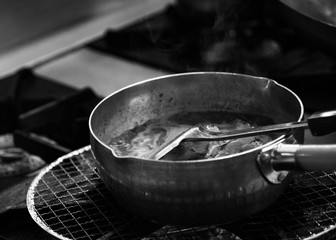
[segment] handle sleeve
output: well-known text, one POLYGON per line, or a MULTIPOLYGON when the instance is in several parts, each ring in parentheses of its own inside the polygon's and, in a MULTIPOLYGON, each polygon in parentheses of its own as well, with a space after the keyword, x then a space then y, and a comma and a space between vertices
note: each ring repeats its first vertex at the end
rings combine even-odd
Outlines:
POLYGON ((288 144, 280 144, 274 149, 273 154, 272 164, 273 168, 277 171, 289 170, 300 171, 324 171, 329 172, 336 171, 336 144, 316 145, 310 145, 288 144))
POLYGON ((328 144, 326 145, 300 145, 300 146, 295 153, 295 161, 298 166, 302 169, 306 171, 315 171, 319 170, 327 172, 336 171, 336 144, 328 144))

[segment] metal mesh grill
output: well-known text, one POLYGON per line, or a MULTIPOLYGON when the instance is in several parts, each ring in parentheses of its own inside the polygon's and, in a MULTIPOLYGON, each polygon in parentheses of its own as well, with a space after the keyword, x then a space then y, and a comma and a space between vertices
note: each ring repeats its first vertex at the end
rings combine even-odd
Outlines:
POLYGON ((176 228, 172 226, 163 226, 148 222, 137 217, 128 212, 116 203, 105 187, 95 169, 93 156, 89 146, 71 153, 59 159, 41 172, 35 179, 28 190, 27 199, 27 206, 32 217, 41 227, 53 235, 61 239, 161 239, 241 239, 245 240, 264 239, 333 239, 336 217, 336 173, 327 174, 322 172, 315 172, 296 175, 285 194, 266 210, 259 214, 239 222, 232 224, 183 229, 176 228))

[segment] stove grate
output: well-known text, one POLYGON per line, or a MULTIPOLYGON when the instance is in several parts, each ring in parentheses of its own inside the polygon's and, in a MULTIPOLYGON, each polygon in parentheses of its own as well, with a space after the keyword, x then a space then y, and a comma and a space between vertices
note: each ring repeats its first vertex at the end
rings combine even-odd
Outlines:
POLYGON ((37 224, 51 234, 61 239, 121 239, 130 240, 141 239, 145 240, 184 239, 241 239, 245 240, 276 239, 300 240, 317 239, 333 239, 336 235, 334 231, 336 224, 336 173, 313 172, 301 174, 296 176, 286 192, 281 198, 270 207, 261 213, 239 222, 226 225, 221 225, 193 228, 185 228, 181 229, 171 226, 164 226, 146 221, 128 212, 114 200, 101 180, 95 168, 90 146, 87 146, 60 158, 41 171, 31 184, 27 194, 27 204, 30 214, 37 224))

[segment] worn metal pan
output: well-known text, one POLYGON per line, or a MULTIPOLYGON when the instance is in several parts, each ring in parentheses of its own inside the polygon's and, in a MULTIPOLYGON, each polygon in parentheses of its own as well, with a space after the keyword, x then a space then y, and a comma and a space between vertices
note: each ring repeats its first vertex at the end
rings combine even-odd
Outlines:
POLYGON ((336 57, 336 1, 332 0, 307 0, 303 1, 287 0, 278 0, 280 7, 279 9, 283 18, 288 24, 290 26, 294 27, 302 38, 304 43, 309 43, 319 49, 336 57))
POLYGON ((304 132, 301 128, 289 134, 280 134, 272 141, 253 149, 217 158, 184 161, 168 160, 153 160, 118 155, 109 145, 110 139, 119 135, 123 132, 147 121, 182 111, 225 111, 248 114, 257 114, 269 117, 276 123, 300 121, 304 118, 304 107, 299 97, 289 89, 270 79, 232 73, 196 72, 170 75, 147 80, 127 87, 109 95, 98 104, 91 113, 89 121, 92 151, 95 157, 98 171, 102 179, 117 201, 127 209, 145 219, 166 224, 194 226, 235 221, 257 213, 268 207, 284 192, 296 168, 306 171, 317 170, 336 170, 336 145, 303 145, 304 132))

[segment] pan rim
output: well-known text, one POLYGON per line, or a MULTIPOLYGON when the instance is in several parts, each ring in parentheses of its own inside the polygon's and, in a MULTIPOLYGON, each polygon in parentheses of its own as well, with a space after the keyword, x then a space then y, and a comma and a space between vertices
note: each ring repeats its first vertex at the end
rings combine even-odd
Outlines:
POLYGON ((102 104, 113 96, 119 93, 135 86, 140 85, 144 83, 155 81, 162 79, 181 76, 188 75, 205 75, 212 74, 216 75, 239 76, 246 77, 256 79, 262 79, 277 85, 279 87, 284 89, 294 96, 293 97, 298 101, 297 102, 300 106, 300 111, 299 118, 295 121, 301 121, 304 116, 304 106, 301 100, 295 92, 285 86, 281 85, 275 80, 268 78, 264 77, 245 74, 228 72, 222 72, 208 71, 210 72, 198 71, 200 72, 194 71, 196 72, 189 72, 163 75, 147 79, 131 84, 111 93, 101 100, 93 109, 90 114, 89 119, 89 125, 90 135, 100 144, 105 148, 111 152, 116 159, 133 159, 139 161, 144 161, 166 163, 182 164, 193 163, 200 163, 218 161, 229 159, 241 156, 250 153, 255 152, 259 152, 264 149, 270 149, 283 142, 288 138, 288 134, 283 134, 271 141, 267 143, 252 149, 237 153, 219 157, 215 158, 202 159, 190 160, 172 160, 166 159, 162 160, 158 160, 129 156, 118 156, 112 148, 105 143, 95 134, 93 130, 92 124, 93 115, 102 104))

